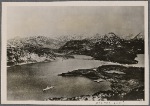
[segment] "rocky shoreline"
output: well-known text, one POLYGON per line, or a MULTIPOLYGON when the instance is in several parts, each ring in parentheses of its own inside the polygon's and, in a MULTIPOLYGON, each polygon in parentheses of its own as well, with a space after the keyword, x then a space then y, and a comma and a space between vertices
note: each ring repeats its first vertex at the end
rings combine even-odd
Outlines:
POLYGON ((136 88, 132 90, 128 93, 120 93, 122 92, 116 93, 110 90, 108 91, 100 91, 92 95, 83 95, 75 97, 67 98, 68 97, 50 98, 46 99, 46 101, 114 101, 121 100, 123 101, 128 100, 132 100, 143 101, 144 99, 143 100, 144 96, 144 87, 143 86, 136 88))
POLYGON ((142 67, 127 67, 119 65, 104 65, 97 68, 91 69, 80 69, 65 73, 59 74, 59 76, 66 77, 73 77, 82 76, 90 79, 99 83, 105 81, 109 81, 111 84, 111 90, 105 91, 100 91, 92 95, 84 95, 76 97, 66 98, 67 97, 53 98, 49 98, 45 100, 49 100, 51 101, 60 100, 64 101, 71 100, 75 100, 81 101, 79 100, 90 101, 96 101, 115 100, 144 100, 144 68, 142 67))
POLYGON ((43 62, 47 62, 56 61, 58 57, 59 58, 67 59, 70 58, 74 58, 74 56, 69 55, 65 54, 53 53, 52 51, 50 54, 50 49, 46 49, 44 52, 41 48, 41 51, 37 52, 33 52, 25 51, 19 48, 9 48, 7 52, 8 52, 7 55, 7 67, 19 65, 29 64, 43 62), (47 52, 49 53, 46 53, 47 52))

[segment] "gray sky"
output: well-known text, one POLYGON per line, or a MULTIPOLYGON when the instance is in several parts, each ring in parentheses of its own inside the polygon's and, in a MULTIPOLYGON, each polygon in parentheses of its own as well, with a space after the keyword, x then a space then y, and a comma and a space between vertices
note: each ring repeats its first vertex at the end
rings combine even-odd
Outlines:
POLYGON ((35 36, 39 35, 44 36, 48 36, 54 38, 55 36, 74 35, 74 34, 77 36, 81 35, 92 36, 98 33, 104 35, 102 34, 106 34, 109 32, 113 32, 120 36, 129 36, 127 35, 132 34, 136 35, 140 32, 144 33, 144 8, 142 7, 135 7, 137 6, 132 7, 126 6, 128 7, 110 7, 104 6, 106 7, 94 6, 83 6, 85 7, 80 6, 76 7, 70 6, 71 7, 57 6, 52 7, 48 6, 47 7, 31 6, 23 7, 19 6, 21 7, 8 7, 7 14, 8 12, 7 19, 7 29, 8 39, 11 38, 18 36, 35 36))

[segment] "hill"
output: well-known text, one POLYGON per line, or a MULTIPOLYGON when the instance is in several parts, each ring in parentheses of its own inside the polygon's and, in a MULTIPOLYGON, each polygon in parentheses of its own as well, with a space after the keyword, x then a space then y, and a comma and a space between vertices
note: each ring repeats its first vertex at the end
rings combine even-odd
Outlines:
POLYGON ((42 36, 33 36, 35 37, 30 37, 20 38, 16 38, 8 40, 8 43, 17 47, 23 48, 22 47, 24 48, 32 46, 38 47, 36 46, 40 47, 54 49, 58 49, 60 45, 59 43, 60 43, 58 40, 52 39, 48 37, 42 36))
POLYGON ((58 48, 59 48, 59 42, 56 40, 52 39, 42 36, 33 36, 35 37, 18 38, 11 39, 7 41, 7 64, 10 65, 14 65, 23 63, 40 62, 46 61, 50 61, 54 60, 56 56, 55 55, 54 50, 58 48))
POLYGON ((62 52, 68 53, 75 54, 89 55, 95 58, 96 59, 100 60, 111 61, 121 63, 129 64, 138 63, 136 62, 138 61, 134 60, 137 55, 137 54, 144 53, 144 39, 140 38, 136 36, 135 38, 127 40, 123 39, 122 39, 112 32, 109 33, 103 36, 99 36, 99 35, 95 37, 81 40, 71 40, 67 42, 64 46, 60 47, 59 51, 62 52))

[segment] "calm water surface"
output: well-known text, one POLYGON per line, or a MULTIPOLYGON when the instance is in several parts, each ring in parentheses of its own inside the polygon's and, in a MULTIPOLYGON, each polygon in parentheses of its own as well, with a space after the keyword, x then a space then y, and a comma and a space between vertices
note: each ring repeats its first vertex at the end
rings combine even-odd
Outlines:
POLYGON ((65 60, 60 58, 56 61, 55 62, 43 63, 29 64, 18 66, 11 67, 7 68, 7 84, 8 90, 7 92, 8 100, 42 100, 46 99, 50 97, 72 97, 76 96, 93 94, 101 90, 103 91, 105 90, 109 90, 110 88, 110 84, 109 82, 105 82, 97 83, 89 79, 82 77, 64 77, 58 76, 58 74, 78 69, 83 69, 97 67, 101 65, 110 64, 117 64, 119 63, 114 63, 101 61, 97 60, 91 60, 91 57, 87 56, 81 56, 75 55, 75 59, 69 59, 65 60), (52 86, 51 85, 55 86, 55 88, 45 92, 41 91, 48 86, 52 86))

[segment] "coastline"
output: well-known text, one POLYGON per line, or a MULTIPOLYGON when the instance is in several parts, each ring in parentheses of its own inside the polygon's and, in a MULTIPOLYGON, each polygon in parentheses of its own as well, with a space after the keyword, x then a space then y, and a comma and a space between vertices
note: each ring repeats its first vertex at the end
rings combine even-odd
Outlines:
MULTIPOLYGON (((135 92, 137 91, 133 89, 141 89, 142 86, 144 88, 143 82, 138 83, 140 82, 138 81, 133 79, 127 80, 123 80, 119 81, 118 76, 119 75, 123 76, 126 75, 125 71, 121 71, 128 67, 131 67, 130 65, 124 65, 117 63, 109 62, 108 61, 109 65, 107 63, 100 65, 102 66, 92 68, 90 69, 82 69, 74 70, 70 72, 66 73, 61 73, 63 74, 59 76, 65 77, 69 76, 70 77, 82 76, 90 79, 95 82, 100 83, 104 81, 108 81, 112 83, 111 86, 115 86, 111 88, 115 89, 113 88, 117 89, 117 91, 113 90, 104 91, 100 91, 94 94, 98 94, 96 95, 83 95, 75 97, 68 98, 64 97, 55 98, 49 98, 45 100, 51 101, 60 100, 64 101, 63 100, 83 100, 101 100, 99 101, 112 100, 114 97, 116 100, 116 95, 118 99, 118 100, 125 99, 123 100, 127 99, 126 95, 130 95, 131 91, 135 92), (123 88, 127 87, 127 91, 122 92, 117 88, 115 88, 120 86, 122 86, 122 88, 123 88), (127 85, 130 84, 131 88, 129 86, 129 88, 125 85, 127 85), (113 70, 119 70, 121 72, 115 71, 113 70), (135 84, 136 84, 134 87, 131 86, 135 84), (141 84, 139 85, 141 86, 137 86, 137 84, 141 84), (111 78, 110 76, 115 76, 111 78), (114 64, 109 64, 112 63, 114 64), (112 69, 113 71, 111 72, 112 69)), ((51 61, 44 61, 36 62, 32 62, 17 64, 18 65, 32 64, 36 63, 45 62, 53 62, 58 61, 62 59, 70 59, 68 58, 64 58, 63 56, 59 56, 54 59, 51 59, 51 61)), ((141 67, 134 67, 132 66, 132 69, 137 69, 141 67)), ((138 98, 135 100, 144 100, 144 98, 138 98)), ((131 72, 127 74, 132 74, 132 70, 130 68, 131 72)), ((140 91, 143 96, 143 92, 142 90, 140 91)), ((74 59, 79 59, 75 57, 74 59)), ((14 67, 13 66, 9 66, 12 67, 14 67)), ((88 60, 90 59, 85 59, 88 60)), ((15 66, 17 65, 13 65, 15 66)), ((139 70, 141 70, 140 68, 139 70)), ((134 97, 133 99, 135 99, 134 97)))
POLYGON ((58 97, 45 99, 45 101, 112 101, 116 100, 114 101, 119 100, 126 101, 130 100, 143 101, 145 100, 143 98, 145 97, 141 98, 137 98, 139 97, 132 98, 131 96, 135 95, 133 96, 135 96, 139 95, 137 96, 143 96, 144 94, 143 89, 144 91, 144 87, 142 86, 140 87, 138 87, 131 90, 131 92, 127 93, 116 93, 110 90, 106 91, 101 91, 97 92, 92 95, 83 95, 69 98, 65 97, 58 97), (141 94, 138 95, 139 91, 141 94), (117 96, 120 95, 120 97, 117 96))
POLYGON ((43 63, 45 63, 57 61, 57 59, 55 59, 46 61, 45 60, 43 61, 36 62, 38 61, 34 62, 30 62, 18 63, 14 65, 8 66, 7 67, 7 68, 10 67, 18 66, 30 64, 43 63))
POLYGON ((144 68, 142 67, 131 67, 129 66, 127 67, 119 65, 102 65, 95 69, 81 69, 75 70, 65 73, 60 74, 57 76, 68 77, 76 77, 80 76, 85 77, 92 80, 93 81, 99 83, 106 81, 110 82, 111 84, 111 90, 105 91, 100 91, 92 95, 85 95, 69 98, 64 97, 56 98, 49 98, 46 100, 51 101, 60 100, 64 101, 71 100, 84 100, 82 101, 91 100, 98 100, 102 101, 109 100, 130 100, 143 101, 144 99, 144 68), (135 72, 139 71, 138 72, 138 73, 135 72))
POLYGON ((36 57, 35 59, 35 57, 30 60, 20 63, 17 63, 13 65, 8 66, 7 64, 7 67, 10 67, 17 66, 29 64, 40 63, 44 63, 58 61, 60 58, 65 59, 74 58, 74 56, 67 55, 61 54, 63 55, 59 54, 56 54, 56 56, 52 58, 43 57, 39 57, 38 56, 38 61, 36 57), (43 58, 45 59, 43 60, 42 58, 43 58))

